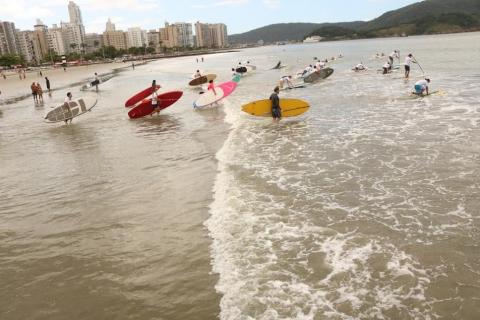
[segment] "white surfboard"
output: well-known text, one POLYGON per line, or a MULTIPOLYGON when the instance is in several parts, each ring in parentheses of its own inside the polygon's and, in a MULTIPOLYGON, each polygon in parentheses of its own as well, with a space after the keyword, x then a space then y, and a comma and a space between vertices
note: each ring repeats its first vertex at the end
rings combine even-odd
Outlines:
POLYGON ((68 107, 64 103, 61 105, 48 112, 45 117, 46 121, 51 123, 60 122, 72 119, 90 111, 97 104, 97 100, 92 98, 83 98, 68 102, 68 107))

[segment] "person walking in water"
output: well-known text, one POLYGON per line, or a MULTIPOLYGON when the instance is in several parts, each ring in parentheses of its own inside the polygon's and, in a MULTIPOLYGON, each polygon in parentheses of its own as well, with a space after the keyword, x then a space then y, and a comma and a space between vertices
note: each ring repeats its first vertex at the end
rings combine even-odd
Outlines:
POLYGON ((209 83, 207 90, 212 90, 214 94, 214 95, 218 95, 217 94, 215 90, 215 86, 213 80, 210 80, 209 83))
POLYGON ((40 83, 37 82, 36 85, 37 92, 38 98, 38 100, 43 102, 43 90, 40 84, 40 83))
POLYGON ((46 87, 49 94, 50 94, 51 90, 50 83, 50 79, 49 81, 48 77, 45 77, 46 87))
MULTIPOLYGON (((65 114, 65 111, 71 112, 69 104, 72 100, 72 96, 73 97, 71 92, 68 92, 67 95, 64 100, 64 108, 67 108, 64 111, 65 114)), ((65 124, 68 124, 68 120, 70 120, 70 125, 72 121, 72 118, 65 120, 65 124)))
POLYGON ((152 87, 151 102, 152 110, 151 117, 156 111, 157 115, 160 111, 160 99, 158 98, 157 89, 156 80, 153 80, 152 83, 152 87))
POLYGON ((37 88, 35 82, 33 82, 30 87, 31 89, 32 95, 35 103, 36 102, 38 101, 38 97, 37 88))
POLYGON ((94 77, 94 81, 93 82, 95 86, 97 93, 98 91, 98 86, 100 82, 99 81, 98 75, 95 71, 94 77))
POLYGON ((280 121, 281 117, 281 111, 280 104, 280 100, 278 95, 280 90, 278 86, 274 88, 274 92, 271 95, 269 99, 271 100, 272 104, 272 113, 273 121, 278 123, 280 121))

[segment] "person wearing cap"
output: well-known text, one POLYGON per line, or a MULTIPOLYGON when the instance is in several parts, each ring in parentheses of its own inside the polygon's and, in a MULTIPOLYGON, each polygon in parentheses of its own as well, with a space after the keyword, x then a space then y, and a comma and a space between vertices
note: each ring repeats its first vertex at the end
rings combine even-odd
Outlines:
POLYGON ((409 77, 411 66, 412 63, 416 63, 414 59, 412 54, 410 54, 406 57, 405 62, 405 78, 408 79, 409 77))
POLYGON ((271 95, 269 99, 271 100, 272 104, 272 113, 273 121, 275 122, 279 122, 281 118, 281 111, 280 104, 280 100, 278 96, 280 90, 278 86, 274 88, 274 92, 271 95))
POLYGON ((424 95, 424 91, 425 92, 427 96, 429 93, 429 88, 428 86, 430 82, 430 79, 428 78, 423 79, 425 80, 420 80, 416 82, 414 87, 415 91, 414 94, 419 95, 424 95))

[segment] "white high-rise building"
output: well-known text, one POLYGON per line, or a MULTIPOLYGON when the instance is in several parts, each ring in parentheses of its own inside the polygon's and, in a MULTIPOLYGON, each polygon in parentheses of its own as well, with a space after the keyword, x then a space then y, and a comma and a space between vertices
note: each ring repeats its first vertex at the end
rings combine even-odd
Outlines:
POLYGON ((178 43, 180 47, 194 47, 192 24, 188 23, 178 23, 178 22, 174 24, 178 31, 178 43))
POLYGON ((16 36, 15 26, 13 22, 0 21, 0 55, 7 54, 18 54, 19 52, 16 36))
POLYGON ((34 41, 34 35, 32 31, 23 31, 17 30, 16 34, 18 42, 19 53, 23 56, 27 63, 37 62, 35 53, 34 48, 33 39, 34 41))
POLYGON ((106 30, 104 31, 115 31, 115 24, 111 22, 110 18, 109 18, 106 24, 106 30))
POLYGON ((70 27, 63 23, 61 28, 66 30, 67 34, 63 36, 69 40, 66 41, 70 47, 66 49, 70 52, 81 52, 83 46, 85 46, 85 29, 83 23, 81 12, 79 6, 72 1, 69 1, 68 8, 70 20, 70 27), (77 47, 72 49, 72 43, 77 44, 77 47))
POLYGON ((47 34, 47 40, 49 44, 50 49, 54 51, 56 54, 60 55, 64 55, 67 53, 66 42, 64 36, 64 31, 61 27, 59 28, 55 23, 52 27, 48 29, 47 34))
POLYGON ((70 1, 68 5, 69 16, 70 18, 70 23, 78 24, 79 25, 83 25, 83 22, 81 12, 79 6, 77 5, 72 1, 70 1))
POLYGON ((71 23, 67 23, 61 22, 61 27, 65 45, 65 51, 69 53, 75 52, 78 53, 82 53, 82 45, 84 45, 84 37, 81 26, 76 24, 71 23))
POLYGON ((135 28, 129 28, 126 34, 127 46, 128 48, 135 47, 141 47, 145 45, 148 45, 147 40, 147 32, 138 27, 133 27, 135 28))

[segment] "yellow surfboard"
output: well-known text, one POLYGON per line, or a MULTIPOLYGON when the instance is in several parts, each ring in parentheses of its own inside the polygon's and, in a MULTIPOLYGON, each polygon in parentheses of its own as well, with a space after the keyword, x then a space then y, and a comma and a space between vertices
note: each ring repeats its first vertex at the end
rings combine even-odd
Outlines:
MULTIPOLYGON (((280 104, 282 117, 292 117, 300 115, 308 111, 310 107, 308 103, 302 100, 298 99, 284 99, 280 98, 280 104)), ((261 100, 252 102, 242 106, 242 111, 254 116, 265 117, 272 117, 271 110, 271 102, 268 98, 264 100, 261 100)))

